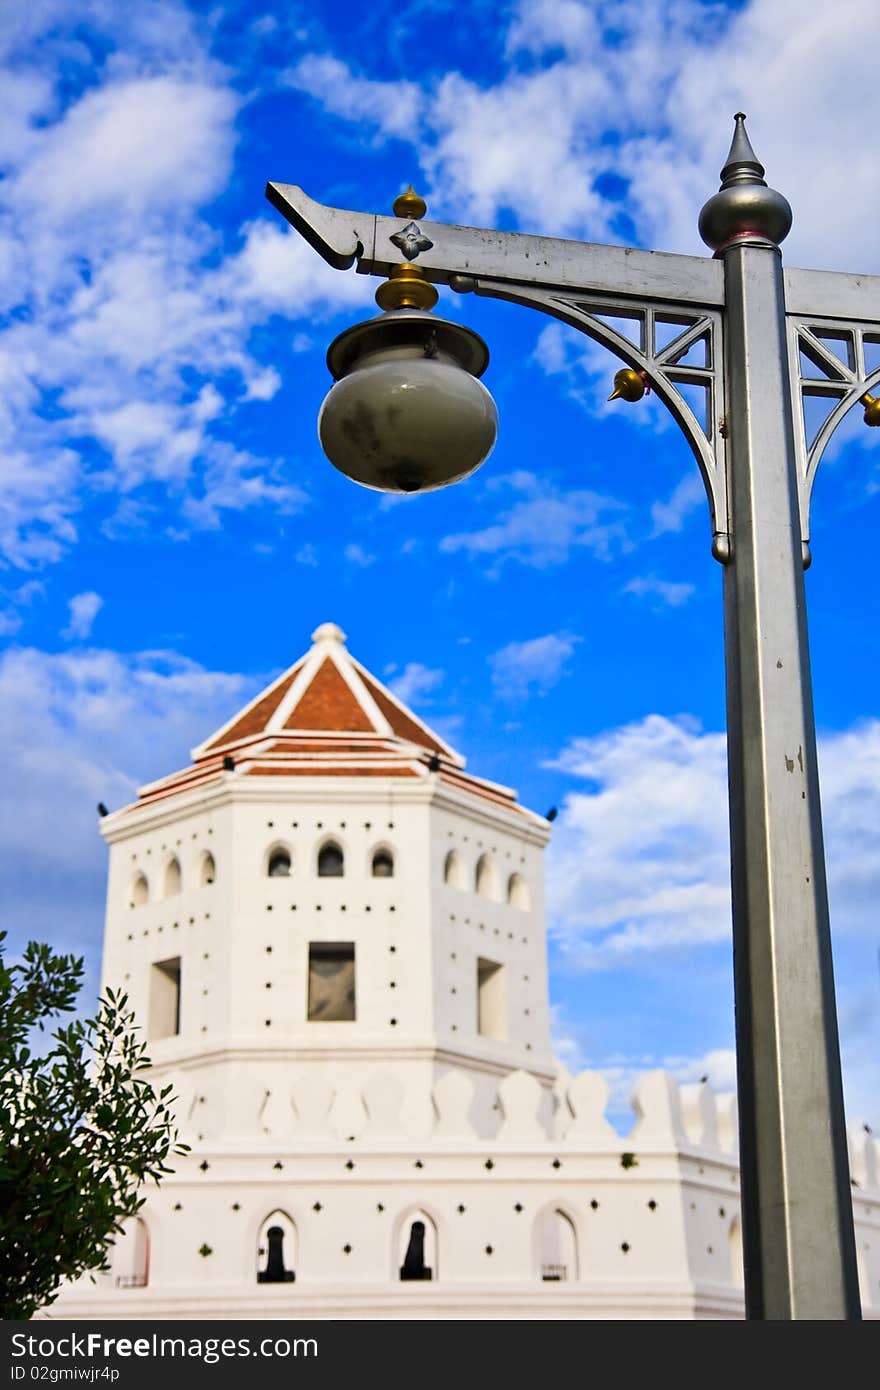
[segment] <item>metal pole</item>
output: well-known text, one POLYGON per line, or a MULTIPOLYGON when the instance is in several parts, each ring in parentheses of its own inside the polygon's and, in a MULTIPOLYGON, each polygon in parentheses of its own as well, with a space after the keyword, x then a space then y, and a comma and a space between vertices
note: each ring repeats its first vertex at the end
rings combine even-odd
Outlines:
POLYGON ((834 991, 807 632, 797 478, 785 334, 784 288, 780 251, 758 235, 723 248, 726 294, 726 378, 732 553, 724 571, 724 592, 735 991, 742 1197, 747 1317, 763 1319, 859 1319, 860 1309, 834 991))

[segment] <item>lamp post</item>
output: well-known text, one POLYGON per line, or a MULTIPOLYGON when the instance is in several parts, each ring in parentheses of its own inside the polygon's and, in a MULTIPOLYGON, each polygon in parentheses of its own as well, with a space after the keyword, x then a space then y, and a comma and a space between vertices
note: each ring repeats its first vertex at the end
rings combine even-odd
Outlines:
POLYGON ((712 524, 712 554, 723 565, 737 1066, 747 1317, 770 1319, 858 1319, 860 1312, 833 979, 803 575, 809 561, 809 496, 819 459, 836 425, 857 400, 864 404, 866 424, 880 424, 880 402, 870 393, 880 374, 866 368, 865 345, 880 343, 880 277, 783 269, 779 245, 791 227, 791 211, 784 197, 767 186, 739 113, 720 187, 700 213, 700 233, 715 254, 708 259, 425 222, 425 204, 410 191, 397 200, 391 217, 324 207, 292 185, 269 183, 267 198, 332 266, 388 277, 376 295, 384 314, 339 336, 327 356, 336 384, 322 408, 321 438, 333 463, 365 485, 405 492, 440 486, 473 472, 492 447, 495 421, 478 378, 488 358, 477 336, 430 313, 438 297, 431 282, 540 309, 607 345, 627 364, 616 374, 614 397, 635 402, 649 385, 667 404, 690 444, 705 483, 712 524), (808 437, 802 403, 811 395, 829 400, 829 414, 814 440, 808 437), (680 387, 701 388, 706 411, 694 410, 680 387), (629 336, 608 320, 632 325, 629 336))

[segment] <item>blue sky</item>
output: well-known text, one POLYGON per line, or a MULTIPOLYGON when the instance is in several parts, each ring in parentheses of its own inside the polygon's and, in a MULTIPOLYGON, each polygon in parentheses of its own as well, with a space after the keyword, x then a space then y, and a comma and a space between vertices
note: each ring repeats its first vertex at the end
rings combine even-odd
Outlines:
MULTIPOLYGON (((263 200, 266 179, 298 183, 321 202, 382 212, 411 180, 436 218, 699 254, 698 209, 716 188, 736 109, 746 109, 756 151, 795 210, 786 263, 880 273, 876 237, 880 199, 870 139, 879 112, 868 0, 841 0, 832 12, 779 0, 725 4, 543 0, 458 6, 439 0, 367 7, 38 0, 0 13, 3 108, 0 114, 0 709, 5 740, 0 855, 6 920, 16 943, 33 935, 85 953, 94 990, 100 953, 105 864, 94 804, 123 805, 141 783, 185 763, 190 749, 303 650, 318 622, 339 622, 354 653, 461 749, 475 772, 515 786, 534 809, 560 808, 548 861, 552 998, 559 1056, 607 1073, 620 1114, 636 1071, 656 1064, 727 1087, 734 1081, 724 754, 724 685, 720 571, 710 556, 709 516, 690 451, 654 396, 635 407, 605 404, 616 360, 555 322, 518 307, 442 294, 440 310, 478 330, 493 354, 485 379, 500 408, 499 444, 471 481, 434 495, 392 501, 348 483, 322 457, 314 421, 329 383, 323 353, 337 331, 374 311, 374 280, 329 270, 263 200)), ((850 1119, 878 1124, 880 805, 876 535, 880 522, 880 438, 848 420, 821 467, 813 505, 814 563, 807 580, 841 1029, 850 1119)))

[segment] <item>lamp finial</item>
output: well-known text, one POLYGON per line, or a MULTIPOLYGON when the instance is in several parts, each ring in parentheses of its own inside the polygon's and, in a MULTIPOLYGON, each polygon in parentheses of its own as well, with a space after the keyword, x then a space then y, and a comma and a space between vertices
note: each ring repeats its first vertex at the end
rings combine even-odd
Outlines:
POLYGON ((721 186, 719 192, 709 199, 700 213, 699 224, 700 236, 719 256, 733 245, 744 243, 771 248, 778 247, 791 228, 792 210, 783 195, 768 187, 764 178, 764 167, 757 158, 745 129, 745 113, 737 112, 734 117, 735 128, 728 156, 721 173, 721 186))

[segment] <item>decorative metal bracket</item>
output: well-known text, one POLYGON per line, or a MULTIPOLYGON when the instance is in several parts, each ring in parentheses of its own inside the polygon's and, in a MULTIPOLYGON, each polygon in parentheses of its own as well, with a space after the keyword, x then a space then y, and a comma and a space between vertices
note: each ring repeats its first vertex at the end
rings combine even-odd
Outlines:
POLYGON ((706 489, 716 550, 721 550, 729 532, 726 449, 720 365, 723 361, 721 313, 715 309, 686 311, 679 305, 656 300, 641 301, 599 294, 567 295, 523 285, 502 284, 481 278, 473 283, 474 292, 533 307, 560 319, 600 343, 642 375, 653 391, 662 399, 683 432, 697 462, 706 489), (689 398, 679 388, 691 388, 689 398), (631 333, 624 330, 623 325, 632 325, 631 333))
POLYGON ((809 543, 811 493, 820 461, 834 431, 853 407, 880 382, 880 357, 876 366, 869 366, 869 348, 880 346, 880 322, 825 319, 813 315, 809 319, 790 314, 787 321, 796 457, 797 455, 802 540, 809 543), (808 400, 825 399, 833 403, 818 424, 808 411, 808 400))

